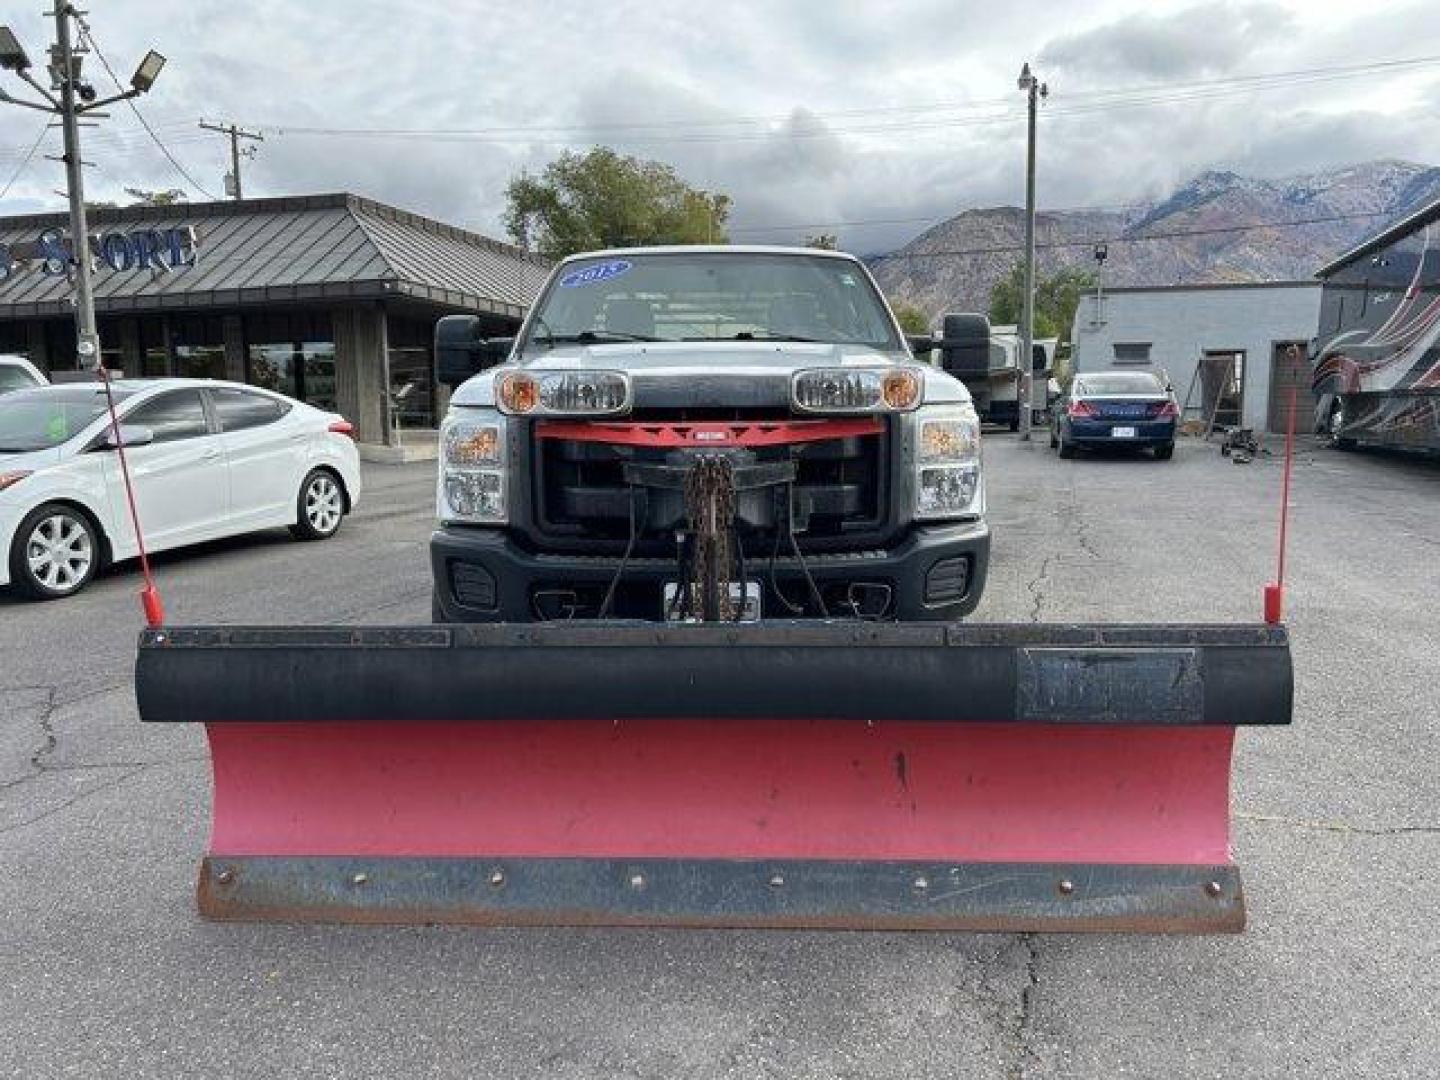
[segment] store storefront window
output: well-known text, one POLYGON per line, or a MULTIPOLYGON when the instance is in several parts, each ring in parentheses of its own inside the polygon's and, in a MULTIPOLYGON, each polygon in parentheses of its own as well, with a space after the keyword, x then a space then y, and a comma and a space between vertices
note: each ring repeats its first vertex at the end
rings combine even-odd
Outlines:
POLYGON ((44 324, 44 329, 49 370, 53 373, 59 371, 73 371, 78 369, 78 358, 76 350, 76 331, 73 319, 47 320, 44 324))
POLYGON ((224 379, 226 374, 222 319, 217 316, 185 316, 171 319, 171 335, 174 351, 175 375, 182 377, 224 379))
POLYGON ((0 354, 19 356, 33 362, 35 358, 30 355, 30 339, 27 325, 22 322, 0 322, 0 354))
POLYGON ((162 377, 169 374, 169 355, 165 340, 164 319, 160 316, 146 316, 139 319, 139 343, 141 358, 141 375, 148 377, 162 377))
POLYGON ((246 316, 244 324, 247 358, 247 380, 255 385, 270 389, 327 410, 336 410, 335 348, 329 315, 297 312, 278 315, 271 314, 246 316))
POLYGON ((427 429, 435 426, 435 389, 432 345, 433 325, 426 322, 392 316, 388 323, 390 389, 394 421, 400 429, 427 429))

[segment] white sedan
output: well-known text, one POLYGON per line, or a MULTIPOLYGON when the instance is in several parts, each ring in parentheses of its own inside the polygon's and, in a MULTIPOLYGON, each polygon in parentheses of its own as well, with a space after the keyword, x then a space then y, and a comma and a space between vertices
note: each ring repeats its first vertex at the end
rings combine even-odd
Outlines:
MULTIPOLYGON (((147 551, 158 551, 273 527, 288 526, 298 539, 313 540, 331 537, 361 496, 359 459, 350 424, 342 417, 249 385, 209 380, 170 378, 112 382, 118 417, 147 551)), ((37 387, 0 396, 0 581, 38 599, 55 599, 79 592, 103 565, 138 556, 102 385, 95 382, 37 387)))

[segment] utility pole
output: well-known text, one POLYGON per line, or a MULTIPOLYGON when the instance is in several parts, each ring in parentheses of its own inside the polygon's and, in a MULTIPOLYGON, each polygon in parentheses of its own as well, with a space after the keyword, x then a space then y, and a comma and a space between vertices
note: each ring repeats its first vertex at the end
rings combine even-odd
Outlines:
POLYGON ((200 128, 229 136, 231 156, 231 172, 225 185, 227 193, 237 200, 243 198, 240 162, 242 156, 253 157, 256 151, 254 146, 242 151, 239 144, 242 139, 258 142, 263 141, 263 134, 245 130, 232 123, 210 123, 203 120, 199 124, 200 128))
POLYGON ((84 198, 83 161, 81 154, 77 108, 77 85, 81 60, 72 49, 70 20, 71 8, 67 0, 54 0, 53 15, 56 26, 51 68, 52 75, 59 84, 63 140, 63 160, 65 165, 75 286, 77 349, 80 364, 101 362, 100 344, 93 299, 89 237, 84 198))
POLYGON ((1018 87, 1027 94, 1028 112, 1024 292, 1021 338, 1022 349, 1018 409, 1021 440, 1030 440, 1032 424, 1032 407, 1035 251, 1034 229, 1035 225, 1036 121, 1039 101, 1047 96, 1048 88, 1033 75, 1028 62, 1023 65, 1018 81, 1018 87))
POLYGON ((89 32, 71 0, 54 0, 51 14, 55 21, 55 40, 49 50, 51 86, 47 89, 30 74, 31 61, 9 26, 0 26, 0 70, 12 71, 42 97, 42 103, 15 97, 0 87, 0 101, 60 116, 62 130, 70 224, 69 270, 75 285, 77 353, 81 365, 100 363, 101 357, 91 280, 92 267, 82 174, 84 165, 79 136, 79 118, 118 101, 133 98, 149 90, 166 62, 165 57, 151 49, 142 60, 131 79, 131 88, 99 100, 94 87, 82 79, 82 61, 87 49, 74 46, 71 19, 78 21, 83 35, 89 32))

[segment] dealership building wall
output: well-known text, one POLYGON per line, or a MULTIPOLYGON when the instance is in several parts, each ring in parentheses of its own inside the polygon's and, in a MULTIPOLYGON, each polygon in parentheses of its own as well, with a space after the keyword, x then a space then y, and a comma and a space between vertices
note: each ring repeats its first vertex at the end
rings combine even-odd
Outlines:
MULTIPOLYGON (((424 449, 446 404, 446 392, 434 382, 433 327, 440 315, 462 312, 478 314, 491 334, 513 333, 548 272, 547 262, 510 245, 354 195, 339 194, 93 210, 89 226, 111 251, 124 254, 119 237, 193 235, 194 261, 98 259, 94 276, 99 332, 107 366, 138 376, 176 375, 232 379, 268 387, 345 415, 372 456, 401 456, 406 447, 424 449)), ((50 272, 35 254, 38 238, 53 230, 68 231, 63 214, 0 217, 0 246, 10 255, 0 280, 0 353, 19 353, 50 373, 77 369, 73 288, 63 273, 50 272)))
MULTIPOLYGON (((1073 370, 1080 373, 1108 369, 1152 369, 1167 374, 1182 405, 1204 357, 1238 357, 1243 425, 1259 431, 1283 431, 1291 387, 1297 391, 1297 415, 1303 428, 1313 408, 1309 384, 1309 342, 1317 335, 1321 286, 1316 282, 1270 282, 1115 288, 1082 296, 1072 327, 1073 370)), ((1200 385, 1196 385, 1189 416, 1199 413, 1200 385)))

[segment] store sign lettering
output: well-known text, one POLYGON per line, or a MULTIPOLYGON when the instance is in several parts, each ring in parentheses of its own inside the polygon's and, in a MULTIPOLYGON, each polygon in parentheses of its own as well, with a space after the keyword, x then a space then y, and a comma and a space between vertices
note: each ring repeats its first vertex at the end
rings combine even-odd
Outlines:
MULTIPOLYGON (((93 268, 123 272, 145 269, 154 272, 171 272, 194 266, 198 259, 199 239, 193 225, 162 229, 112 230, 90 235, 89 242, 93 268)), ((0 281, 35 265, 45 275, 64 276, 69 273, 72 260, 72 248, 68 238, 60 228, 51 228, 42 232, 36 240, 9 245, 0 244, 0 281)))

